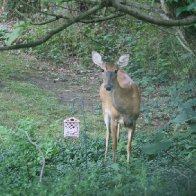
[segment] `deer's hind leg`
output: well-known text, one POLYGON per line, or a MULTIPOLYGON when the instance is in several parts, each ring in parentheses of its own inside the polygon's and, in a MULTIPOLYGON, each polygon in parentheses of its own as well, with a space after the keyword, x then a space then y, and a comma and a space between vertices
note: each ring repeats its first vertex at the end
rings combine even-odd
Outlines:
POLYGON ((130 157, 132 145, 131 145, 134 132, 135 132, 136 125, 134 123, 133 126, 128 128, 128 136, 127 151, 127 162, 131 161, 130 160, 130 157))

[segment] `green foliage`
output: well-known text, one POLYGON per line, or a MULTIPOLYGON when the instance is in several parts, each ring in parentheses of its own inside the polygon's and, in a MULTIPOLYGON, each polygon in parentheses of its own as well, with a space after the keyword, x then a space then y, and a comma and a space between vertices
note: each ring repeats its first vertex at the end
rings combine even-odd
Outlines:
POLYGON ((148 143, 143 145, 143 152, 146 154, 150 154, 148 155, 154 154, 161 153, 159 152, 167 150, 172 146, 172 142, 167 140, 160 140, 162 141, 156 140, 156 142, 152 143, 148 143))
POLYGON ((0 40, 5 40, 6 38, 7 29, 5 27, 1 26, 0 27, 1 27, 0 32, 0 40))
POLYGON ((176 118, 171 121, 172 122, 176 124, 183 124, 187 122, 192 122, 190 121, 196 122, 196 109, 195 111, 196 105, 196 98, 192 98, 194 99, 190 99, 181 105, 179 106, 178 111, 179 113, 176 118))
MULTIPOLYGON (((66 34, 62 34, 54 36, 49 42, 35 48, 32 52, 37 55, 38 53, 41 58, 45 57, 46 58, 53 59, 56 63, 61 64, 66 57, 79 57, 81 61, 84 65, 88 66, 92 56, 88 55, 91 54, 92 50, 96 50, 103 54, 105 58, 105 60, 110 61, 116 61, 118 57, 117 56, 123 52, 118 49, 123 48, 124 53, 125 52, 131 53, 131 47, 134 45, 135 41, 132 37, 129 32, 131 28, 131 25, 127 26, 128 27, 126 32, 122 29, 117 27, 117 25, 128 25, 130 21, 130 17, 126 17, 124 22, 122 20, 110 22, 106 22, 105 24, 100 25, 96 24, 82 25, 80 24, 74 25, 66 29, 66 34)), ((40 35, 40 31, 44 29, 36 29, 36 33, 40 35)), ((52 28, 54 26, 48 26, 48 28, 52 28)), ((29 39, 31 40, 31 36, 29 39)))
POLYGON ((10 45, 18 39, 24 32, 29 24, 24 22, 18 22, 20 23, 16 23, 13 28, 13 31, 6 34, 6 36, 7 40, 5 41, 6 45, 10 46, 8 45, 10 45))
MULTIPOLYGON (((2 179, 0 185, 1 189, 1 193, 5 194, 9 194, 8 190, 9 190, 13 189, 12 194, 20 194, 21 190, 16 187, 18 187, 22 186, 23 188, 27 188, 28 186, 28 178, 30 179, 36 177, 38 172, 39 172, 39 163, 37 157, 37 153, 35 149, 32 145, 29 145, 27 140, 25 139, 25 135, 19 129, 15 130, 12 130, 2 126, 0 128, 1 135, 3 135, 2 141, 1 156, 0 155, 1 162, 0 166, 1 170, 0 175, 2 179), (3 178, 7 175, 9 175, 9 178, 3 178), (7 186, 7 184, 10 184, 11 186, 7 186)), ((32 130, 32 124, 28 124, 27 127, 22 126, 24 127, 23 128, 32 130)))
MULTIPOLYGON (((147 135, 141 132, 135 137, 136 143, 133 151, 131 164, 127 164, 125 159, 121 159, 119 163, 112 163, 111 158, 106 162, 103 161, 103 157, 104 141, 102 137, 97 137, 97 139, 90 137, 86 140, 87 148, 87 153, 85 148, 82 137, 78 141, 74 142, 67 140, 64 142, 61 140, 47 139, 40 141, 36 136, 31 134, 31 138, 37 139, 45 155, 46 163, 43 181, 39 186, 38 183, 41 161, 38 153, 34 147, 29 143, 22 130, 26 130, 30 133, 34 130, 36 122, 29 119, 22 119, 15 131, 1 126, 1 136, 3 130, 6 143, 3 139, 3 149, 1 149, 1 154, 0 175, 4 177, 0 183, 1 192, 7 194, 27 194, 33 195, 37 193, 55 195, 63 194, 80 195, 90 195, 94 194, 107 195, 125 195, 129 194, 138 195, 148 194, 150 195, 158 193, 162 195, 166 192, 169 195, 175 195, 180 192, 180 195, 189 194, 194 190, 194 174, 191 169, 187 168, 187 164, 192 168, 194 153, 194 148, 190 141, 188 144, 190 135, 183 133, 174 134, 172 138, 173 145, 171 150, 167 149, 167 153, 174 155, 177 160, 174 161, 172 157, 166 155, 164 150, 158 152, 143 156, 136 153, 140 149, 141 143, 143 138, 152 139, 154 134, 147 135), (9 180, 10 185, 6 186, 9 180), (182 158, 184 162, 181 164, 182 158), (12 172, 12 176, 8 175, 12 172), (172 188, 176 185, 176 189, 172 188), (182 153, 178 154, 179 150, 182 153), (179 175, 179 172, 184 175, 179 175), (155 156, 158 153, 160 154, 155 156)), ((153 138, 164 137, 166 137, 158 135, 153 138)))
POLYGON ((167 4, 168 2, 170 6, 174 9, 175 9, 176 18, 177 17, 178 17, 182 15, 182 14, 186 14, 195 13, 196 9, 196 4, 194 0, 183 0, 185 1, 177 0, 166 0, 167 4))
POLYGON ((177 17, 183 13, 186 12, 196 12, 196 2, 190 2, 190 4, 185 6, 179 7, 176 9, 176 15, 177 17))

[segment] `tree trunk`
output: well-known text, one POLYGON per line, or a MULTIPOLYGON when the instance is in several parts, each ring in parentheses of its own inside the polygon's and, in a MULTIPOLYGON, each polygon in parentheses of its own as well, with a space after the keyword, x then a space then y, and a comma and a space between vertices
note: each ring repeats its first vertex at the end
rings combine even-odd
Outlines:
MULTIPOLYGON (((175 27, 176 29, 177 35, 180 41, 184 48, 185 48, 191 52, 196 55, 196 27, 193 25, 189 25, 191 26, 181 27, 175 27)), ((165 0, 161 0, 161 6, 166 16, 173 19, 178 18, 178 19, 182 17, 192 15, 196 13, 185 12, 181 13, 177 18, 176 16, 176 12, 177 8, 188 5, 187 1, 186 0, 175 2, 165 2, 165 0)))

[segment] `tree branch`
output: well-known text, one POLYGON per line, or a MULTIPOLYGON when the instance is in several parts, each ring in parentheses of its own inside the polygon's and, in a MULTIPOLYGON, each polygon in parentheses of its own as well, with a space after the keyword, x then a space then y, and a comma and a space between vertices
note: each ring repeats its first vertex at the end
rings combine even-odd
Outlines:
POLYGON ((139 9, 133 8, 129 6, 119 3, 118 0, 111 0, 112 6, 116 8, 119 11, 124 12, 140 20, 144 20, 143 21, 158 25, 163 26, 171 27, 172 26, 181 26, 190 25, 194 23, 196 23, 196 16, 190 16, 183 19, 175 20, 172 19, 166 20, 158 18, 154 18, 146 14, 141 12, 139 9))
POLYGON ((38 144, 35 143, 37 142, 33 142, 29 135, 25 130, 24 132, 26 135, 28 140, 31 144, 35 146, 35 147, 38 151, 41 156, 42 160, 42 165, 40 173, 40 184, 42 181, 43 176, 45 165, 45 159, 44 154, 38 144))
POLYGON ((41 12, 39 13, 45 13, 43 14, 49 15, 55 17, 55 18, 45 21, 39 23, 35 23, 31 22, 32 25, 43 25, 56 21, 60 19, 71 20, 71 18, 66 16, 53 14, 41 12))
POLYGON ((31 22, 32 25, 43 25, 51 23, 60 19, 61 18, 53 18, 55 19, 51 19, 43 22, 37 23, 31 22))
POLYGON ((143 3, 133 2, 133 0, 126 0, 126 5, 129 6, 139 9, 147 10, 148 11, 152 11, 158 13, 162 12, 162 10, 154 7, 152 6, 147 5, 149 4, 143 3))
POLYGON ((33 22, 30 24, 35 25, 44 25, 55 21, 61 19, 71 20, 71 18, 67 16, 54 14, 53 13, 43 12, 42 11, 38 13, 40 13, 48 16, 56 17, 55 18, 45 21, 38 23, 33 23, 33 22))
POLYGON ((86 23, 90 23, 101 22, 109 20, 120 17, 127 15, 123 13, 116 13, 118 14, 113 14, 109 16, 96 18, 95 19, 83 20, 79 22, 86 23))
POLYGON ((52 16, 56 18, 58 18, 71 19, 68 17, 63 15, 59 15, 52 13, 45 12, 41 11, 42 12, 38 12, 44 15, 52 16))
POLYGON ((181 28, 176 27, 176 37, 179 42, 183 48, 189 52, 191 54, 195 56, 196 56, 195 50, 194 52, 189 46, 186 40, 183 35, 181 30, 179 29, 181 28))
POLYGON ((0 51, 7 50, 19 49, 24 48, 34 47, 40 45, 45 42, 47 41, 56 34, 62 31, 73 24, 79 22, 83 19, 85 19, 85 18, 93 13, 97 12, 99 10, 104 6, 100 4, 99 4, 90 9, 84 13, 83 13, 77 17, 72 19, 67 20, 64 24, 57 28, 53 30, 48 32, 45 36, 40 39, 39 39, 36 41, 31 42, 23 44, 18 44, 10 46, 6 46, 0 47, 0 51))

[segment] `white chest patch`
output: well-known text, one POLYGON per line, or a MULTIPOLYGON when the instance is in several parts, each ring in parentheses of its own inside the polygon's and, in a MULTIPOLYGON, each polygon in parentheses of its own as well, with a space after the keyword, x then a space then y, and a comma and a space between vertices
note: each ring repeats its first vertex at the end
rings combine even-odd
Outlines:
POLYGON ((111 113, 109 109, 110 108, 106 108, 105 110, 104 117, 105 124, 107 129, 111 128, 110 127, 111 119, 111 113))

